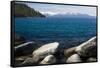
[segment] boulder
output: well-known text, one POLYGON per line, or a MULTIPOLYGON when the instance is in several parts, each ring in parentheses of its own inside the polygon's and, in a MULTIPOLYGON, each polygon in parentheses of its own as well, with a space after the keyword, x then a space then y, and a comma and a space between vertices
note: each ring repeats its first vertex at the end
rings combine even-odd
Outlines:
POLYGON ((87 59, 87 62, 96 62, 98 60, 96 58, 90 57, 91 58, 87 59))
POLYGON ((77 47, 73 47, 71 48, 65 49, 64 51, 64 55, 66 58, 66 59, 77 52, 75 52, 76 48, 77 47))
POLYGON ((17 66, 21 66, 28 65, 35 65, 31 55, 26 55, 24 56, 16 57, 15 60, 17 66))
POLYGON ((45 57, 40 63, 41 64, 52 64, 56 63, 56 59, 53 55, 49 55, 45 57))
POLYGON ((78 46, 76 49, 77 54, 81 56, 82 57, 97 57, 97 48, 96 37, 94 37, 92 38, 78 46))
POLYGON ((28 59, 24 59, 26 60, 19 65, 34 65, 34 62, 32 58, 26 58, 28 59))
POLYGON ((15 61, 17 61, 21 62, 25 60, 26 59, 19 57, 21 58, 15 58, 15 61))
POLYGON ((75 63, 82 62, 82 61, 79 55, 78 54, 74 54, 68 58, 66 62, 69 63, 75 63))
POLYGON ((14 47, 15 53, 14 51, 15 55, 15 56, 19 56, 23 55, 32 54, 33 51, 37 48, 38 48, 38 46, 35 42, 31 41, 33 42, 27 42, 14 47))
POLYGON ((25 62, 25 59, 21 57, 17 57, 19 58, 15 58, 15 65, 20 65, 24 60, 25 62))
POLYGON ((56 52, 59 45, 59 43, 57 42, 53 42, 55 43, 51 43, 43 45, 39 48, 37 50, 33 51, 33 55, 32 53, 33 57, 34 62, 38 62, 39 60, 43 59, 47 56, 55 53, 56 52))

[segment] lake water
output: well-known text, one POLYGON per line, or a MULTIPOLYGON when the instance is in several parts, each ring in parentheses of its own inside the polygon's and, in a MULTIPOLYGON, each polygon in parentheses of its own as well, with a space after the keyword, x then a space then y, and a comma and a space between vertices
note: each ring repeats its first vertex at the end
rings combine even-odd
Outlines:
POLYGON ((27 41, 33 41, 31 40, 37 41, 43 43, 58 42, 60 43, 61 47, 69 47, 76 46, 80 44, 85 41, 86 41, 91 38, 91 37, 96 36, 96 19, 94 18, 76 18, 72 17, 72 18, 65 17, 61 18, 57 17, 53 17, 39 18, 41 17, 36 18, 32 17, 34 18, 27 18, 23 17, 25 18, 15 18, 15 33, 22 36, 26 38, 27 41))

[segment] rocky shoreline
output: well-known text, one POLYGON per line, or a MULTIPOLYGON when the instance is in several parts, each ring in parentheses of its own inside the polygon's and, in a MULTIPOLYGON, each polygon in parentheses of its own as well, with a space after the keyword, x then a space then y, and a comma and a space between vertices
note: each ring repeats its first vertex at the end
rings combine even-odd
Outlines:
POLYGON ((59 43, 60 42, 56 42, 45 44, 41 46, 37 45, 36 43, 32 41, 33 42, 25 42, 18 45, 14 47, 15 53, 15 64, 16 66, 29 65, 40 65, 53 64, 68 63, 75 63, 90 62, 96 62, 97 60, 97 42, 96 44, 97 38, 95 37, 93 37, 91 38, 85 42, 75 47, 68 48, 63 50, 63 52, 59 51, 62 49, 58 49, 59 43))

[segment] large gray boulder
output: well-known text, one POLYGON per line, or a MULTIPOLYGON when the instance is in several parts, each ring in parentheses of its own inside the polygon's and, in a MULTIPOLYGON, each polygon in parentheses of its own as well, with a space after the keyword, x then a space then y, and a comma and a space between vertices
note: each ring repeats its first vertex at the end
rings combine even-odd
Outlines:
POLYGON ((74 54, 68 58, 66 62, 67 63, 77 63, 82 62, 82 61, 79 55, 78 54, 74 54))
POLYGON ((45 57, 40 63, 41 64, 52 64, 56 63, 56 59, 53 55, 49 55, 45 57))
POLYGON ((97 42, 96 37, 94 37, 92 38, 78 46, 76 49, 77 54, 81 56, 82 57, 97 57, 97 45, 96 40, 97 42))
POLYGON ((56 52, 59 45, 59 43, 57 42, 52 43, 46 44, 37 49, 38 50, 33 51, 33 55, 32 53, 33 56, 33 60, 34 62, 38 62, 39 60, 43 59, 47 56, 55 53, 56 52))
POLYGON ((19 56, 23 55, 32 54, 33 51, 37 48, 38 48, 38 46, 35 42, 31 41, 33 42, 27 42, 14 47, 15 52, 15 56, 19 56))

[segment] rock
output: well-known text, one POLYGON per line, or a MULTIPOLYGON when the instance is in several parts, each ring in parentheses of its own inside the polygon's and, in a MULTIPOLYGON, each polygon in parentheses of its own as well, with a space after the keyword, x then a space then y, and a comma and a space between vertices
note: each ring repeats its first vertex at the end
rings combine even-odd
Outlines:
POLYGON ((71 48, 65 49, 64 51, 64 55, 66 58, 66 59, 77 52, 75 52, 76 48, 77 47, 73 47, 71 48))
POLYGON ((19 57, 21 58, 17 58, 14 60, 19 61, 21 62, 25 60, 26 59, 19 57))
POLYGON ((15 46, 26 42, 25 38, 19 35, 15 34, 15 38, 14 42, 15 40, 14 44, 15 46))
POLYGON ((95 58, 90 57, 92 58, 87 59, 87 62, 96 62, 98 60, 95 58))
POLYGON ((34 62, 37 62, 42 59, 49 55, 54 54, 56 52, 59 45, 59 43, 57 42, 52 43, 46 44, 37 49, 38 50, 33 51, 33 58, 34 62))
POLYGON ((75 63, 82 62, 82 61, 79 55, 78 54, 74 54, 68 58, 66 62, 69 63, 75 63))
POLYGON ((23 63, 22 61, 21 65, 34 65, 34 62, 32 58, 27 58, 23 63))
POLYGON ((17 57, 19 58, 15 58, 15 65, 18 65, 22 63, 25 59, 21 57, 17 57))
POLYGON ((19 66, 28 65, 32 64, 33 60, 32 62, 32 55, 30 54, 31 55, 20 56, 16 57, 15 60, 15 65, 19 66))
POLYGON ((52 64, 56 63, 56 59, 53 55, 49 55, 45 57, 40 63, 41 64, 52 64))
POLYGON ((25 43, 24 43, 14 47, 15 52, 15 56, 18 56, 30 54, 39 46, 34 42, 27 42, 25 43))
POLYGON ((96 37, 94 37, 89 40, 83 43, 76 48, 76 52, 82 57, 97 57, 97 48, 96 37))

